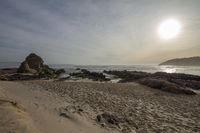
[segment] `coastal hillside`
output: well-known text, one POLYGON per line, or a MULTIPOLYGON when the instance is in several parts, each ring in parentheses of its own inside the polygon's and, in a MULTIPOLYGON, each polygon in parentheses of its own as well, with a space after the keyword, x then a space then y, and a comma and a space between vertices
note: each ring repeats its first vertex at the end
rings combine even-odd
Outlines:
POLYGON ((185 66, 200 66, 200 57, 191 57, 187 58, 182 58, 172 59, 164 62, 158 65, 170 65, 185 66))

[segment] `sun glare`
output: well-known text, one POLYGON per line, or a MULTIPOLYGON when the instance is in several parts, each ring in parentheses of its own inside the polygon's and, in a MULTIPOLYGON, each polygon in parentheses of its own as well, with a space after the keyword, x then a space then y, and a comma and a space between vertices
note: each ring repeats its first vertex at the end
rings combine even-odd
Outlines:
POLYGON ((160 24, 158 32, 159 32, 159 36, 164 39, 171 39, 176 37, 180 31, 181 29, 181 25, 179 21, 175 19, 170 19, 166 20, 160 24))

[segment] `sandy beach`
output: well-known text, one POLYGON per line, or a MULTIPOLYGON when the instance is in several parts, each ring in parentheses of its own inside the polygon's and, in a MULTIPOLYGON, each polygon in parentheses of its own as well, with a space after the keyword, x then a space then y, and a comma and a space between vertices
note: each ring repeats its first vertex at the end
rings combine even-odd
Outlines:
POLYGON ((0 133, 200 133, 200 46, 199 42, 200 38, 200 0, 0 0, 0 105, 0 133))
POLYGON ((122 132, 127 133, 131 132, 135 133, 164 132, 181 132, 188 133, 200 131, 200 99, 199 94, 191 96, 189 95, 179 95, 161 91, 140 85, 136 83, 106 83, 84 82, 70 82, 48 81, 36 80, 38 81, 21 81, 17 82, 3 81, 0 82, 0 112, 1 122, 0 132, 5 133, 13 132, 20 133, 37 133, 87 133, 91 132, 108 133, 112 133, 122 132))
POLYGON ((92 132, 105 133, 113 131, 108 131, 101 128, 94 122, 90 120, 82 114, 77 114, 72 112, 68 112, 70 118, 66 118, 59 115, 63 110, 64 112, 64 107, 69 106, 73 107, 73 103, 71 103, 71 98, 66 96, 65 99, 59 96, 55 93, 50 92, 45 89, 38 86, 32 85, 24 85, 24 83, 18 82, 0 82, 0 106, 1 110, 0 111, 1 116, 0 125, 1 125, 0 130, 1 133, 11 133, 9 132, 16 133, 53 133, 85 133, 92 132), (17 105, 14 105, 7 101, 11 101, 17 105))

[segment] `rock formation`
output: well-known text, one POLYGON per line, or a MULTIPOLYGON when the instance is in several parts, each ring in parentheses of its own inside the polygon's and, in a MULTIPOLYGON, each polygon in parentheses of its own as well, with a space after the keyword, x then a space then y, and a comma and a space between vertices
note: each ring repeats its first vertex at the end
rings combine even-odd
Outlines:
POLYGON ((152 73, 141 72, 133 71, 104 71, 104 73, 114 75, 121 79, 120 83, 132 82, 136 82, 143 85, 153 88, 163 90, 161 91, 165 91, 177 94, 183 94, 192 95, 197 94, 193 91, 189 89, 197 90, 200 90, 200 76, 194 75, 185 74, 177 73, 173 73, 157 72, 152 74, 152 73))
POLYGON ((71 76, 82 78, 86 78, 90 79, 94 81, 108 81, 111 79, 107 79, 105 75, 102 74, 104 73, 92 72, 91 72, 85 69, 76 69, 81 71, 80 72, 72 73, 70 73, 70 77, 71 76))
POLYGON ((25 61, 23 61, 18 69, 17 73, 29 73, 37 75, 39 75, 40 78, 57 78, 60 74, 65 73, 65 70, 64 69, 60 69, 56 70, 52 68, 51 68, 47 65, 45 65, 43 59, 39 56, 34 53, 32 53, 26 57, 25 61))
POLYGON ((33 74, 41 72, 41 71, 46 65, 43 64, 44 62, 42 58, 34 53, 32 53, 26 57, 25 61, 23 61, 18 69, 18 72, 21 73, 33 73, 33 74))

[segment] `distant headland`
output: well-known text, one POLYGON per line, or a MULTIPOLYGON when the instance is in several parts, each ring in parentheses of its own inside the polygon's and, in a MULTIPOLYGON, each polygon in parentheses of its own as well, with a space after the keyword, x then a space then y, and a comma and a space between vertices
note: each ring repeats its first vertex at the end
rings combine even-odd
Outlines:
POLYGON ((200 66, 200 57, 198 56, 194 57, 182 58, 179 58, 168 60, 158 65, 170 65, 185 66, 200 66))

